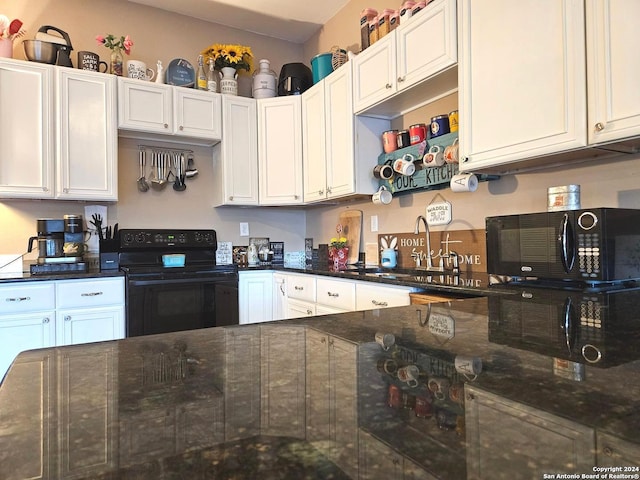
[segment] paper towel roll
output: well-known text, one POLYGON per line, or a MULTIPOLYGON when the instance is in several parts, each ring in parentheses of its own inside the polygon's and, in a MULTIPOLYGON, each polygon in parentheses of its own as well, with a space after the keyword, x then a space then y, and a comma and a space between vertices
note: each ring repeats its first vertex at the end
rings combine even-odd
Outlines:
POLYGON ((452 177, 450 182, 451 190, 454 192, 473 192, 477 189, 478 185, 478 181, 477 177, 473 174, 459 174, 452 177))

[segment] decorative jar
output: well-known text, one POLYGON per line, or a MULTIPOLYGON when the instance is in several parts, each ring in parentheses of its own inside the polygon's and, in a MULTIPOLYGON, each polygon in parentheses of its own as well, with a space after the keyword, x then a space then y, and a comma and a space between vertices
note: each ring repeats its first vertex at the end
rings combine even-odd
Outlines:
POLYGON ((343 247, 339 248, 333 247, 329 247, 329 257, 332 261, 334 270, 342 270, 346 269, 347 265, 349 249, 348 247, 343 247))
POLYGON ((223 94, 234 95, 238 95, 238 85, 237 78, 238 74, 235 68, 231 67, 221 67, 222 77, 220 81, 220 92, 223 94))

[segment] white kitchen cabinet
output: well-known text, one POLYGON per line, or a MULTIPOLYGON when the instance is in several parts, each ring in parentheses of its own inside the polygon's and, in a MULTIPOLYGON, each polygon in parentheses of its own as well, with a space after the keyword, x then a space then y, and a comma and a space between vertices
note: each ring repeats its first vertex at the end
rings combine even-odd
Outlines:
POLYGON ((222 95, 222 140, 219 148, 214 149, 214 164, 215 180, 214 194, 216 195, 215 206, 226 205, 258 205, 259 199, 258 191, 257 108, 255 99, 228 95, 222 95))
POLYGON ((354 282, 348 280, 336 279, 318 276, 316 280, 316 314, 322 314, 329 313, 326 307, 334 311, 354 311, 356 306, 356 287, 354 282), (326 310, 320 310, 322 306, 326 310))
POLYGON ((357 397, 357 345, 312 329, 307 329, 306 342, 306 388, 308 401, 306 405, 306 439, 320 450, 352 478, 358 478, 358 420, 357 397))
POLYGON ((316 306, 314 302, 310 302, 302 300, 293 299, 289 298, 287 301, 287 311, 286 318, 296 318, 307 317, 316 315, 316 306))
POLYGON ((570 471, 583 472, 592 471, 595 460, 595 433, 593 429, 478 388, 465 384, 465 418, 467 449, 467 478, 472 479, 496 478, 506 471, 519 473, 514 478, 534 478, 541 472, 570 471))
POLYGON ((0 143, 3 147, 0 165, 0 197, 21 198, 117 201, 116 83, 112 76, 91 72, 14 60, 1 59, 0 65, 0 143))
POLYGON ((287 310, 287 292, 286 288, 287 282, 287 276, 281 273, 274 272, 273 277, 273 287, 272 318, 274 320, 280 320, 286 318, 287 310))
POLYGON ((19 282, 0 286, 0 302, 2 306, 2 313, 0 317, 0 382, 17 355, 22 351, 39 348, 54 346, 56 342, 55 327, 55 286, 53 282, 19 282))
POLYGON ((302 204, 303 198, 301 106, 301 97, 297 95, 262 99, 257 100, 258 116, 258 148, 259 170, 259 204, 264 205, 295 205, 302 204))
POLYGON ((276 327, 267 325, 260 327, 261 349, 261 372, 260 376, 261 396, 261 434, 272 436, 284 436, 296 438, 305 438, 305 328, 300 326, 276 327))
POLYGON ((125 338, 125 300, 124 277, 112 278, 61 281, 56 283, 56 313, 57 345, 67 345, 125 338))
POLYGON ((310 203, 353 195, 374 194, 378 187, 378 183, 372 173, 373 168, 377 165, 377 158, 380 152, 380 134, 390 126, 386 120, 354 116, 353 99, 352 62, 348 62, 316 84, 302 95, 304 202, 310 203))
POLYGON ((55 155, 54 102, 54 67, 45 64, 0 58, 0 146, 0 198, 54 198, 54 159, 55 155))
POLYGON ((640 139, 624 140, 640 136, 640 93, 634 80, 640 73, 640 58, 623 54, 630 45, 636 45, 640 40, 640 31, 629 22, 628 18, 637 18, 640 13, 640 3, 633 0, 587 0, 586 5, 586 26, 588 123, 587 127, 589 144, 617 142, 621 140, 622 151, 637 151, 640 146, 640 139))
POLYGON ((356 310, 365 310, 409 305, 411 300, 409 295, 414 289, 408 287, 381 285, 368 282, 356 282, 356 310))
POLYGON ((273 319, 272 315, 273 281, 273 271, 257 270, 259 271, 243 271, 239 272, 239 285, 238 289, 239 305, 239 323, 244 324, 257 323, 269 321, 273 319))
POLYGON ((392 118, 456 91, 455 69, 451 69, 457 62, 456 0, 437 0, 430 3, 414 17, 402 22, 397 28, 358 55, 354 60, 354 105, 356 114, 377 115, 392 118), (428 79, 432 80, 417 88, 428 79), (393 102, 386 102, 393 98, 393 102))
POLYGON ((182 143, 188 141, 180 137, 201 140, 197 143, 212 145, 220 141, 222 136, 221 95, 213 92, 207 92, 125 78, 120 77, 118 81, 118 126, 121 132, 139 132, 126 135, 143 138, 148 134, 157 139, 153 134, 170 135, 173 142, 182 143))
POLYGON ((56 121, 57 131, 56 154, 56 198, 68 200, 89 200, 116 201, 118 197, 118 163, 116 81, 114 76, 65 68, 56 68, 56 121))

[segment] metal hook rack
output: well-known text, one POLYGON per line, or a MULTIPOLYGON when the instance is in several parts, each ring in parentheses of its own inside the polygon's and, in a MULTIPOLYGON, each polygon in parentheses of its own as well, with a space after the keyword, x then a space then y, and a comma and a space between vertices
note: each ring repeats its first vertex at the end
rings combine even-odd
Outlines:
POLYGON ((150 188, 157 191, 164 190, 169 183, 173 183, 173 190, 178 191, 184 191, 186 187, 185 179, 190 179, 197 175, 199 171, 195 168, 194 159, 194 151, 189 149, 180 149, 160 147, 148 145, 138 145, 139 152, 140 172, 140 176, 137 181, 140 192, 146 192, 150 188), (149 150, 151 157, 148 171, 147 168, 146 155, 149 150))

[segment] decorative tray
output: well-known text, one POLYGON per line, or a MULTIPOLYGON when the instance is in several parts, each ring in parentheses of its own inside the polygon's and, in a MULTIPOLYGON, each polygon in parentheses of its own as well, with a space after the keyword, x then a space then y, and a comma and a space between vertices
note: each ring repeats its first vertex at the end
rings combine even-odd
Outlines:
POLYGON ((173 59, 170 63, 166 71, 166 84, 190 88, 195 88, 195 72, 191 63, 184 59, 173 59))

